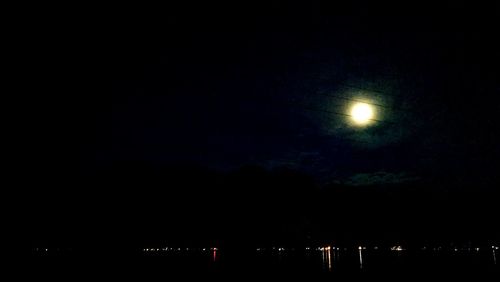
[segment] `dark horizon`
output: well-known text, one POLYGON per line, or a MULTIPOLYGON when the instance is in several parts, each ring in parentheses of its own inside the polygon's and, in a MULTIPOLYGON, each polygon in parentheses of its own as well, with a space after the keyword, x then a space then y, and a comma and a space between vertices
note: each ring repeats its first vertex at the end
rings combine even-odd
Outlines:
POLYGON ((231 248, 245 246, 249 247, 277 245, 294 246, 320 245, 326 242, 335 242, 342 245, 371 244, 418 246, 422 245, 477 244, 482 246, 498 242, 500 235, 495 224, 497 213, 496 205, 497 191, 488 186, 480 187, 476 184, 432 182, 419 179, 403 183, 358 185, 335 183, 320 186, 309 175, 285 168, 269 170, 256 166, 247 166, 234 171, 222 172, 191 165, 165 167, 161 170, 148 164, 124 163, 109 170, 103 170, 78 184, 68 183, 74 187, 73 193, 79 195, 77 200, 61 201, 59 194, 49 198, 47 193, 36 198, 46 201, 34 202, 44 211, 32 216, 37 225, 33 225, 34 230, 45 230, 44 234, 33 240, 33 247, 69 247, 79 249, 137 249, 149 245, 214 246, 231 248), (469 185, 473 185, 476 192, 472 197, 469 185))

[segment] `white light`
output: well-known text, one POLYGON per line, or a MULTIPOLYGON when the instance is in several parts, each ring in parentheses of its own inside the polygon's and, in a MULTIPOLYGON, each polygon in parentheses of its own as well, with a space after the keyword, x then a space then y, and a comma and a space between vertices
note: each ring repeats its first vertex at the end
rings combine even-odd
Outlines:
POLYGON ((403 251, 404 249, 400 246, 394 246, 390 248, 392 249, 390 250, 395 251, 403 251))
POLYGON ((362 125, 366 124, 372 119, 374 114, 372 108, 369 104, 365 103, 355 103, 351 109, 351 113, 352 118, 357 124, 362 125))

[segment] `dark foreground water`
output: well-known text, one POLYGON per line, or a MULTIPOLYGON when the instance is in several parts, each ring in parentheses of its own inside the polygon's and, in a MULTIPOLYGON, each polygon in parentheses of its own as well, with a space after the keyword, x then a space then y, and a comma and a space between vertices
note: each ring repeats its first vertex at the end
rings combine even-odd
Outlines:
POLYGON ((416 277, 425 278, 449 278, 468 277, 477 281, 499 281, 500 268, 496 260, 499 252, 491 249, 481 250, 470 249, 466 250, 384 250, 329 247, 329 248, 293 249, 274 248, 253 250, 232 250, 175 248, 175 249, 146 249, 134 252, 112 253, 98 252, 81 254, 74 252, 37 252, 34 257, 34 274, 46 275, 71 280, 84 277, 93 278, 96 273, 105 273, 112 278, 134 278, 145 280, 182 281, 186 279, 204 277, 213 279, 238 280, 245 278, 300 278, 309 281, 326 281, 335 278, 361 279, 380 278, 396 280, 405 280, 416 277))

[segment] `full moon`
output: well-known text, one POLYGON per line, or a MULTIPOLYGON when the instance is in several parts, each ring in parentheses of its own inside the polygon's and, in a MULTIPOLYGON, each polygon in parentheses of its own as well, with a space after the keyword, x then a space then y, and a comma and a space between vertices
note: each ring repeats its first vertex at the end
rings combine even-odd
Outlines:
POLYGON ((369 104, 365 103, 355 103, 351 109, 351 113, 350 114, 354 122, 360 125, 364 125, 368 123, 373 117, 373 110, 371 106, 369 104))

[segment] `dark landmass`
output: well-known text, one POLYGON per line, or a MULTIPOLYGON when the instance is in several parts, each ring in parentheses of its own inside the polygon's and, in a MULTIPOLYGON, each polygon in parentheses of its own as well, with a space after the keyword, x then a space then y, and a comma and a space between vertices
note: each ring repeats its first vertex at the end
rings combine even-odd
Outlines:
POLYGON ((156 167, 142 163, 124 162, 113 167, 88 176, 84 179, 70 179, 66 182, 54 184, 51 189, 37 192, 32 199, 35 213, 31 215, 32 223, 33 247, 46 246, 58 247, 119 249, 124 246, 141 248, 149 245, 210 246, 247 246, 251 248, 262 246, 302 246, 332 243, 343 245, 367 244, 392 246, 396 243, 411 245, 433 244, 440 245, 476 243, 487 244, 500 238, 495 223, 497 214, 496 201, 498 194, 492 186, 457 186, 449 184, 418 181, 402 184, 371 186, 351 186, 336 184, 319 186, 307 175, 286 168, 269 171, 252 165, 232 172, 218 172, 197 166, 156 167))

